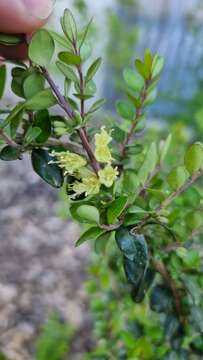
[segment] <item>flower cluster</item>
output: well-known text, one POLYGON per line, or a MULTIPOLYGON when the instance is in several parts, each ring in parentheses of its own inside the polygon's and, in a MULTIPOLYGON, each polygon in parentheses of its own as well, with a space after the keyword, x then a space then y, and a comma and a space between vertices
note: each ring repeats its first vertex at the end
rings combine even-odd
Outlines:
POLYGON ((108 188, 112 186, 118 175, 118 171, 116 167, 114 169, 111 164, 113 160, 109 146, 108 146, 112 139, 112 137, 107 132, 103 126, 100 133, 95 134, 95 157, 97 161, 103 164, 107 164, 103 168, 99 170, 97 175, 91 171, 87 167, 87 162, 85 158, 77 154, 68 151, 64 152, 59 152, 53 151, 51 155, 57 159, 50 161, 58 164, 63 170, 65 175, 69 175, 74 176, 75 180, 70 186, 74 193, 71 197, 74 198, 82 194, 85 194, 85 196, 98 194, 102 184, 108 188))

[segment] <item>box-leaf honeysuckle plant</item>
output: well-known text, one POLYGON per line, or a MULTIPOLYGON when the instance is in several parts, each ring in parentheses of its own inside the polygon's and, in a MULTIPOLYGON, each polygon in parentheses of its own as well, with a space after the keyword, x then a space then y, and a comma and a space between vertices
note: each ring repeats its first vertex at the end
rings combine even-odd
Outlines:
MULTIPOLYGON (((150 293, 149 306, 160 315, 165 324, 165 336, 173 350, 180 354, 182 347, 187 346, 184 342, 185 334, 191 338, 190 351, 194 353, 203 352, 198 339, 203 332, 202 285, 201 240, 200 236, 203 226, 202 190, 199 184, 203 173, 203 145, 199 142, 190 145, 184 154, 177 153, 177 165, 170 169, 167 160, 167 154, 171 144, 171 135, 159 143, 155 141, 146 144, 143 136, 146 120, 146 109, 156 100, 157 86, 164 64, 163 58, 146 50, 143 60, 136 59, 133 68, 124 69, 123 75, 126 88, 126 101, 118 100, 115 107, 119 116, 118 121, 110 121, 108 125, 94 123, 95 113, 104 105, 105 99, 94 100, 96 89, 94 78, 101 64, 101 57, 89 64, 90 46, 87 39, 91 21, 83 30, 79 29, 71 12, 67 8, 61 19, 63 35, 43 29, 34 34, 29 45, 29 62, 18 63, 12 70, 12 79, 11 88, 21 99, 13 109, 1 108, 0 136, 2 141, 0 157, 4 161, 21 160, 24 153, 30 154, 33 170, 50 185, 57 188, 66 186, 72 218, 82 224, 89 226, 76 243, 76 247, 88 240, 95 241, 96 250, 104 251, 109 242, 114 242, 119 250, 132 299, 136 304, 144 301, 146 293, 150 293), (48 68, 55 57, 57 67, 64 78, 64 91, 60 90, 48 68), (189 191, 192 192, 192 199, 182 206, 182 196, 189 191), (60 111, 58 115, 50 110, 55 104, 60 111), (55 55, 55 45, 60 45, 63 49, 55 55)), ((4 62, 0 68, 1 81, 0 92, 2 96, 5 80, 6 66, 4 62)))

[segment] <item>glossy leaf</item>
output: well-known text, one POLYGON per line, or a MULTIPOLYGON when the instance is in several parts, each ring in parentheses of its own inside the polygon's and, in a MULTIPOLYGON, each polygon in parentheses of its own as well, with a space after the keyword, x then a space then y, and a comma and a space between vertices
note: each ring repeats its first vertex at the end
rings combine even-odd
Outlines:
POLYGON ((0 159, 6 161, 10 161, 19 159, 20 154, 20 150, 19 149, 14 147, 10 145, 6 145, 0 152, 0 159))
POLYGON ((128 198, 126 196, 122 196, 112 202, 110 206, 108 207, 107 212, 107 219, 109 224, 112 224, 117 221, 117 220, 119 216, 123 211, 127 203, 128 198))
POLYGON ((133 287, 131 293, 132 300, 136 303, 138 303, 142 302, 146 294, 153 282, 155 277, 155 273, 153 269, 149 268, 147 268, 145 273, 138 286, 133 287))
POLYGON ((124 257, 124 268, 128 281, 134 286, 138 286, 144 275, 146 271, 148 264, 148 248, 145 239, 143 235, 136 235, 134 236, 129 233, 128 229, 121 227, 116 231, 115 237, 117 244, 122 253, 124 257))
POLYGON ((79 246, 85 242, 91 240, 96 240, 98 237, 104 233, 104 230, 103 230, 98 227, 91 227, 91 228, 84 232, 77 241, 75 246, 77 247, 79 246))
POLYGON ((30 127, 27 131, 24 138, 24 142, 25 144, 29 144, 35 141, 37 137, 41 134, 41 129, 38 127, 30 127))
POLYGON ((33 125, 39 128, 40 128, 41 132, 35 139, 37 143, 42 143, 46 142, 51 134, 51 123, 48 111, 46 110, 42 110, 35 113, 35 115, 33 125))
POLYGON ((54 187, 59 188, 63 185, 63 175, 61 169, 55 164, 50 164, 50 161, 54 161, 52 155, 51 157, 48 151, 43 149, 34 149, 31 154, 32 164, 34 171, 45 181, 49 184, 54 187))
POLYGON ((168 312, 172 310, 173 308, 173 300, 171 292, 170 293, 169 289, 162 285, 155 285, 157 286, 153 287, 150 297, 150 306, 152 310, 159 313, 164 312, 168 312))

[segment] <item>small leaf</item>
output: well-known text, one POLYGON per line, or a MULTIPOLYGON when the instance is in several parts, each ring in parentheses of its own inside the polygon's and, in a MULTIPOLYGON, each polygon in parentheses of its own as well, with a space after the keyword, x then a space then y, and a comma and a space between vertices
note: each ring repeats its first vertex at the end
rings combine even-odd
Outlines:
POLYGON ((44 90, 39 92, 35 95, 29 99, 24 103, 24 107, 28 110, 38 111, 41 110, 46 109, 53 106, 58 102, 53 94, 51 89, 46 89, 44 90))
POLYGON ((17 104, 12 110, 8 116, 1 124, 1 128, 5 128, 13 119, 21 113, 22 113, 24 108, 24 104, 25 103, 21 102, 17 104))
POLYGON ((10 161, 19 159, 20 154, 20 150, 19 149, 14 147, 10 145, 6 145, 0 152, 0 159, 6 161, 10 161))
POLYGON ((145 64, 139 59, 136 59, 135 62, 135 66, 139 74, 146 80, 148 80, 150 76, 150 74, 149 70, 145 64))
POLYGON ((79 65, 81 64, 81 60, 80 56, 70 52, 60 52, 58 55, 59 60, 60 60, 68 65, 80 66, 79 65))
POLYGON ((136 73, 133 69, 129 68, 126 68, 123 73, 124 79, 127 85, 133 90, 137 92, 139 92, 143 89, 144 85, 144 81, 142 76, 138 73, 136 73))
POLYGON ((134 262, 140 261, 138 265, 139 266, 146 266, 146 263, 148 259, 148 252, 147 245, 145 239, 143 235, 131 235, 128 230, 127 228, 121 227, 116 231, 116 236, 115 236, 117 244, 119 248, 125 257, 132 261, 136 261, 134 262))
POLYGON ((97 238, 98 237, 104 233, 104 230, 103 230, 98 227, 91 227, 91 228, 84 232, 77 241, 75 246, 77 247, 84 243, 85 242, 91 240, 96 240, 97 238))
POLYGON ((155 54, 152 64, 152 78, 154 78, 160 75, 163 69, 164 65, 164 58, 162 56, 156 55, 155 54))
POLYGON ((147 95, 144 101, 143 106, 148 106, 154 103, 155 100, 157 96, 157 89, 155 88, 153 89, 152 90, 147 92, 147 95))
POLYGON ((185 266, 189 269, 196 269, 200 266, 201 260, 201 258, 199 252, 195 250, 188 250, 186 256, 183 257, 182 260, 185 266))
POLYGON ((92 52, 92 48, 91 44, 87 41, 85 41, 82 45, 80 49, 80 55, 83 63, 87 60, 88 60, 92 52))
POLYGON ((73 81, 74 83, 78 83, 79 80, 78 80, 77 76, 73 70, 72 71, 71 67, 64 64, 58 61, 57 60, 56 64, 58 68, 63 74, 67 79, 73 81))
POLYGON ((77 208, 76 213, 77 217, 78 216, 79 221, 83 222, 92 223, 99 223, 100 219, 100 217, 98 209, 96 207, 89 205, 81 205, 77 208))
POLYGON ((92 113, 95 112, 103 106, 106 102, 106 101, 105 99, 101 99, 97 101, 90 107, 90 110, 89 108, 88 113, 92 113))
POLYGON ((160 150, 161 154, 160 157, 160 161, 162 162, 164 161, 170 147, 172 139, 172 134, 169 134, 167 138, 164 142, 163 145, 160 150))
POLYGON ((24 138, 24 142, 25 144, 29 144, 35 141, 33 140, 37 140, 36 139, 41 133, 41 129, 37 127, 30 127, 27 131, 24 138))
POLYGON ((102 60, 103 59, 99 58, 98 59, 97 58, 89 68, 87 72, 87 74, 85 78, 85 82, 88 83, 95 75, 99 68, 101 64, 102 60))
POLYGON ((195 172, 197 172, 201 167, 203 163, 203 147, 199 144, 192 144, 186 152, 184 160, 185 166, 188 171, 191 175, 195 172))
POLYGON ((28 53, 31 60, 32 61, 36 64, 43 67, 47 67, 51 62, 55 50, 55 46, 54 41, 48 31, 44 29, 41 29, 36 32, 33 36, 30 44, 28 53))
POLYGON ((149 148, 145 157, 145 158, 144 162, 139 170, 138 174, 138 178, 141 185, 144 185, 149 176, 153 171, 155 168, 157 164, 158 158, 157 148, 156 143, 153 142, 149 148))
POLYGON ((12 79, 11 86, 12 90, 14 93, 16 95, 23 98, 25 97, 24 94, 23 84, 25 79, 28 74, 28 70, 23 69, 19 67, 14 67, 16 68, 13 68, 11 73, 12 75, 12 79))
POLYGON ((77 26, 74 17, 72 13, 69 9, 65 9, 63 17, 61 20, 62 30, 63 28, 64 33, 71 42, 73 42, 77 40, 77 26))
POLYGON ((149 268, 148 267, 143 277, 138 286, 133 287, 131 293, 132 300, 136 303, 138 303, 142 302, 144 298, 146 293, 149 289, 153 282, 155 277, 155 272, 153 269, 149 268))
POLYGON ((150 297, 150 306, 151 310, 152 310, 159 313, 164 312, 166 313, 167 312, 171 311, 173 308, 173 300, 172 295, 168 288, 167 288, 163 285, 155 285, 157 286, 153 287, 150 297))
POLYGON ((188 173, 184 166, 179 166, 175 168, 170 172, 170 173, 167 178, 167 181, 170 186, 173 190, 175 190, 179 188, 184 185, 184 184, 188 178, 188 173))
POLYGON ((46 142, 51 134, 51 123, 48 111, 46 110, 42 110, 37 112, 36 111, 34 119, 33 126, 40 128, 41 132, 39 136, 37 136, 35 140, 36 140, 37 143, 42 143, 46 142))
POLYGON ((121 117, 125 119, 132 120, 135 118, 135 111, 134 107, 131 103, 124 101, 117 101, 116 105, 116 109, 118 113, 121 117))
POLYGON ((63 181, 64 181, 61 169, 56 165, 58 164, 50 164, 50 161, 54 161, 52 155, 51 157, 48 151, 43 149, 34 149, 31 154, 32 164, 33 168, 38 175, 45 181, 49 184, 54 187, 59 188, 63 185, 63 181))
POLYGON ((65 48, 72 49, 72 46, 68 39, 64 37, 65 36, 59 34, 54 31, 48 30, 50 34, 54 40, 55 41, 61 46, 65 48))
POLYGON ((112 202, 110 206, 108 207, 107 212, 107 219, 109 224, 113 224, 121 214, 125 208, 128 199, 127 196, 122 196, 112 202))
POLYGON ((201 308, 197 306, 192 306, 191 312, 192 318, 192 320, 195 324, 197 328, 200 332, 201 333, 203 334, 203 312, 201 308))
POLYGON ((24 42, 24 37, 22 35, 18 35, 8 34, 1 32, 0 35, 0 44, 6 45, 8 46, 12 46, 17 45, 23 42, 24 42))
POLYGON ((112 232, 107 232, 102 234, 98 237, 97 238, 95 242, 95 250, 97 254, 104 253, 104 252, 106 248, 107 244, 109 241, 112 235, 112 232))
POLYGON ((92 18, 87 25, 86 25, 81 34, 80 38, 81 38, 79 46, 81 48, 84 43, 86 39, 90 28, 92 23, 92 18))
POLYGON ((6 65, 0 65, 0 99, 1 99, 4 93, 4 91, 6 83, 6 65))
POLYGON ((23 85, 23 92, 26 99, 28 99, 32 97, 44 89, 44 86, 45 82, 43 76, 39 73, 34 72, 24 80, 23 85))

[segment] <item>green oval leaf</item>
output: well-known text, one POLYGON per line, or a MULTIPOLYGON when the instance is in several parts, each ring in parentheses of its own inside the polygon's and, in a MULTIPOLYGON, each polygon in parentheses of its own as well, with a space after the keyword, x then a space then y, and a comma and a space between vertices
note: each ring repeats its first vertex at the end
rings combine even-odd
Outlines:
POLYGON ((41 110, 46 109, 53 106, 57 103, 57 101, 51 89, 46 89, 44 90, 39 92, 35 95, 29 99, 24 103, 24 107, 28 110, 37 111, 41 110))
POLYGON ((39 73, 33 72, 35 73, 33 73, 27 77, 26 78, 23 83, 23 92, 26 99, 32 98, 35 95, 39 92, 43 90, 44 88, 45 81, 42 75, 39 73))
POLYGON ((6 161, 10 161, 19 159, 20 154, 20 150, 19 149, 14 147, 10 145, 6 145, 0 152, 0 159, 6 161))
POLYGON ((53 160, 53 157, 49 154, 47 150, 41 149, 34 149, 32 152, 31 156, 32 164, 33 168, 38 175, 45 181, 49 184, 54 187, 59 188, 63 185, 63 181, 64 181, 62 172, 60 168, 55 164, 50 164, 49 162, 53 160))
POLYGON ((44 29, 41 29, 35 33, 32 38, 31 42, 29 46, 29 50, 28 52, 30 60, 34 62, 36 64, 43 67, 47 67, 50 63, 52 59, 55 49, 55 45, 54 41, 48 31, 44 29))
POLYGON ((109 224, 113 224, 116 220, 117 221, 118 216, 121 214, 124 209, 126 205, 128 200, 127 196, 122 196, 112 202, 110 206, 108 207, 107 212, 107 219, 109 224))
POLYGON ((81 222, 94 223, 99 223, 100 219, 100 217, 98 209, 96 207, 89 205, 81 205, 77 208, 76 213, 79 219, 81 219, 81 222))
POLYGON ((186 181, 188 177, 188 173, 184 166, 180 166, 178 167, 173 169, 169 175, 168 174, 167 181, 168 183, 173 190, 175 190, 183 186, 186 181))
POLYGON ((70 52, 60 52, 58 55, 59 60, 60 60, 68 65, 80 66, 79 65, 81 64, 81 60, 80 56, 70 52))
POLYGON ((144 81, 142 76, 138 73, 136 73, 133 69, 129 68, 126 68, 123 73, 124 79, 127 85, 133 90, 137 92, 140 92, 142 89, 144 85, 144 81))
POLYGON ((185 166, 189 173, 192 174, 200 169, 203 163, 203 147, 199 144, 192 144, 186 152, 184 160, 185 166))
POLYGON ((119 115, 123 118, 129 120, 133 120, 135 117, 135 110, 134 106, 130 103, 125 101, 117 101, 116 105, 116 109, 119 115))
POLYGON ((91 240, 96 240, 100 235, 104 233, 104 230, 103 230, 98 227, 91 227, 91 228, 84 232, 77 241, 75 245, 77 247, 84 243, 85 242, 91 240))
POLYGON ((96 59, 93 63, 89 68, 87 72, 87 74, 85 78, 86 83, 87 83, 94 77, 100 66, 102 61, 101 57, 97 59, 96 59))

